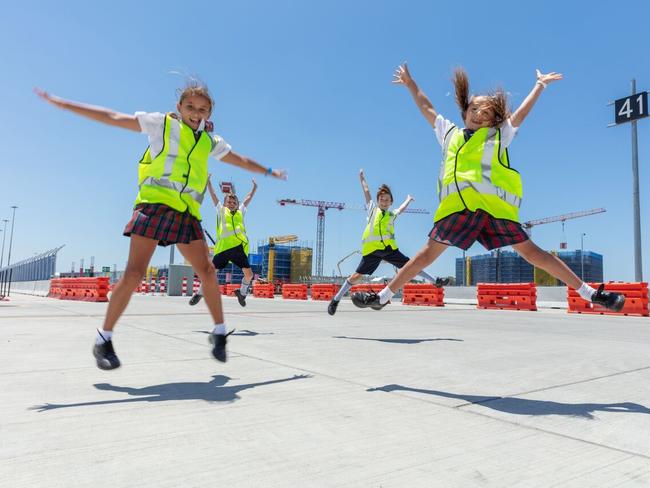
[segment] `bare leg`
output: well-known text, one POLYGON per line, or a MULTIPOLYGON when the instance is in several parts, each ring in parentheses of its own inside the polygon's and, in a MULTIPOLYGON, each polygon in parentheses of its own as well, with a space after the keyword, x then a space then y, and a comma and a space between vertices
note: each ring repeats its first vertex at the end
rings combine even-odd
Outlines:
POLYGON ((423 248, 400 269, 398 273, 388 285, 391 291, 395 293, 408 282, 422 271, 425 267, 429 265, 449 247, 430 238, 423 248))
POLYGON ((557 257, 538 247, 531 239, 512 246, 518 254, 519 254, 528 262, 533 265, 542 269, 565 283, 576 290, 580 288, 582 284, 582 280, 576 275, 571 270, 564 262, 557 257))
POLYGON ((105 318, 103 328, 106 331, 112 331, 117 321, 124 311, 127 306, 134 291, 141 281, 146 272, 147 267, 156 248, 158 241, 148 238, 133 234, 130 239, 130 247, 127 265, 123 276, 112 291, 105 318))
POLYGON ((201 281, 204 296, 209 310, 215 324, 224 324, 224 319, 220 291, 216 281, 216 271, 211 261, 209 260, 207 246, 204 240, 195 240, 187 244, 177 244, 178 248, 181 253, 189 262, 201 281))
POLYGON ((249 283, 252 281, 253 277, 253 273, 251 268, 242 268, 242 271, 244 275, 244 282, 245 280, 248 284, 249 283))

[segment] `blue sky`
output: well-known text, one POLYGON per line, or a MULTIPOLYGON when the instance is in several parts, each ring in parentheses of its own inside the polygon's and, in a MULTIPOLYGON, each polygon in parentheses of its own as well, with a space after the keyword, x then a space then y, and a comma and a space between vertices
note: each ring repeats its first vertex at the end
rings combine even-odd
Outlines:
MULTIPOLYGON (((412 73, 440 113, 460 123, 449 80, 454 66, 466 67, 474 92, 502 86, 511 93, 511 104, 515 109, 535 83, 535 69, 563 72, 565 79, 550 86, 524 123, 510 150, 512 164, 523 174, 525 195, 521 215, 526 220, 598 207, 608 208, 605 214, 566 222, 568 249, 580 249, 580 233, 586 233, 585 247, 605 255, 605 279, 628 280, 634 279, 632 218, 630 126, 605 128, 613 119, 613 109, 606 102, 629 95, 631 77, 636 77, 638 90, 650 89, 650 68, 644 31, 650 8, 643 2, 628 2, 618 15, 612 5, 577 2, 498 2, 499 8, 487 10, 485 2, 291 1, 248 1, 192 3, 152 2, 20 2, 7 3, 0 18, 2 120, 0 218, 11 218, 10 205, 18 205, 12 252, 13 262, 65 243, 58 262, 58 270, 69 270, 71 262, 95 255, 96 266, 117 264, 121 270, 127 258, 128 240, 120 235, 130 215, 137 188, 137 163, 147 144, 145 136, 95 123, 46 105, 31 92, 35 85, 66 98, 107 106, 125 112, 174 110, 175 90, 184 80, 170 71, 179 70, 200 76, 209 86, 215 99, 214 129, 238 151, 267 165, 290 170, 287 183, 258 177, 260 187, 246 218, 251 240, 292 232, 313 243, 316 232, 316 209, 278 206, 277 198, 323 199, 361 205, 363 201, 357 170, 363 166, 373 193, 380 183, 389 183, 398 202, 410 192, 415 198, 414 206, 431 210, 430 215, 408 215, 398 219, 397 234, 400 250, 411 256, 425 241, 437 202, 435 186, 440 151, 433 132, 415 108, 405 88, 391 85, 392 73, 397 65, 407 59, 412 73)), ((325 270, 329 274, 341 257, 358 248, 365 221, 363 212, 329 210, 326 219, 325 270)), ((650 262, 648 164, 650 157, 650 119, 639 122, 642 231, 646 280, 650 262)), ((234 181, 240 193, 246 193, 252 175, 223 163, 212 162, 214 179, 234 181)), ((533 239, 545 249, 557 249, 563 237, 559 223, 534 228, 533 239)), ((452 248, 428 269, 432 274, 451 275, 460 250, 452 248)), ((205 228, 212 231, 215 211, 206 204, 203 211, 205 228)), ((167 263, 167 249, 156 252, 152 265, 167 263)), ((352 272, 358 261, 352 257, 342 267, 344 273, 352 272)), ((469 254, 485 252, 475 244, 469 254)))

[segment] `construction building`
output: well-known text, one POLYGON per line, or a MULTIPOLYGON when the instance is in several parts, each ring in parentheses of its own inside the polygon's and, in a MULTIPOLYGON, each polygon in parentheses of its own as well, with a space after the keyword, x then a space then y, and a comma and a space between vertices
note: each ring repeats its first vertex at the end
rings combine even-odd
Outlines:
MULTIPOLYGON (((559 286, 564 284, 542 270, 534 267, 513 251, 503 251, 495 250, 488 254, 456 259, 456 285, 474 286, 478 283, 513 283, 534 282, 541 286, 559 286)), ((603 255, 590 251, 577 251, 553 251, 577 276, 588 282, 603 282, 603 255)))

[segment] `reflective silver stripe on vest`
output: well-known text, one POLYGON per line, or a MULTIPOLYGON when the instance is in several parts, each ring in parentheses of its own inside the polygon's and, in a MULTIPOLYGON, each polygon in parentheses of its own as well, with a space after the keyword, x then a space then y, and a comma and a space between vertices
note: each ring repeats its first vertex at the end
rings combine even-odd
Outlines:
POLYGON ((162 176, 165 179, 170 177, 172 173, 175 161, 178 156, 180 137, 180 131, 181 129, 179 120, 171 119, 169 126, 169 140, 168 138, 169 146, 168 151, 164 163, 164 172, 162 176))
POLYGON ((459 191, 469 188, 472 188, 482 194, 495 195, 507 203, 518 208, 520 207, 522 199, 518 196, 493 185, 494 184, 483 182, 460 181, 456 186, 456 183, 451 183, 445 186, 439 194, 441 201, 448 196, 459 191))
POLYGON ((452 126, 444 136, 443 142, 442 153, 442 161, 440 167, 438 181, 438 193, 442 189, 446 164, 447 156, 449 145, 455 134, 459 130, 456 126, 452 126))
POLYGON ((144 185, 155 186, 174 190, 180 193, 188 195, 199 204, 203 202, 204 194, 185 186, 183 183, 173 181, 166 178, 162 178, 146 177, 140 184, 140 188, 144 185))
POLYGON ((495 136, 498 130, 494 128, 489 128, 485 144, 481 162, 482 178, 483 181, 491 183, 491 177, 492 161, 496 140, 495 136))
POLYGON ((363 240, 363 243, 373 242, 389 240, 394 240, 395 238, 394 234, 387 234, 383 236, 384 237, 380 236, 372 235, 367 238, 363 240))

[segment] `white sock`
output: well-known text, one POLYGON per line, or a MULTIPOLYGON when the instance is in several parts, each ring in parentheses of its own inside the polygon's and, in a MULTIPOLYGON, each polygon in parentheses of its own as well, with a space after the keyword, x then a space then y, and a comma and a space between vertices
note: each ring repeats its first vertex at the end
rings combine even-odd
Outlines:
POLYGON ((386 304, 393 297, 395 293, 391 291, 391 290, 387 285, 383 290, 379 292, 380 304, 386 304))
POLYGON ((586 283, 584 281, 581 286, 577 291, 577 292, 584 300, 591 301, 593 296, 596 292, 597 291, 586 283))
POLYGON ((247 281, 242 280, 240 288, 240 293, 244 296, 246 296, 248 293, 250 282, 245 282, 247 281))
POLYGON ((344 295, 348 292, 353 285, 346 279, 341 287, 334 297, 333 299, 337 301, 340 301, 344 295))
POLYGON ((212 329, 212 334, 219 335, 225 335, 226 333, 226 329, 225 324, 221 323, 223 324, 215 324, 213 330, 212 329))
POLYGON ((97 330, 96 343, 96 344, 100 345, 106 343, 104 342, 109 341, 112 339, 113 331, 97 330))

